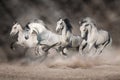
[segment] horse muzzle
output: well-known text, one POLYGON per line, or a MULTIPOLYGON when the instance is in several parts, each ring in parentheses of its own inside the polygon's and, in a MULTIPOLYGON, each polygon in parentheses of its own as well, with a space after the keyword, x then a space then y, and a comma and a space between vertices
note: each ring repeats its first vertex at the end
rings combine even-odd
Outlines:
POLYGON ((27 36, 25 36, 25 39, 28 40, 30 38, 27 36))
POLYGON ((60 30, 58 29, 56 31, 58 34, 60 30))
POLYGON ((14 36, 15 34, 14 33, 10 33, 10 36, 14 36))
POLYGON ((15 42, 13 42, 10 44, 10 48, 13 50, 15 50, 15 42))

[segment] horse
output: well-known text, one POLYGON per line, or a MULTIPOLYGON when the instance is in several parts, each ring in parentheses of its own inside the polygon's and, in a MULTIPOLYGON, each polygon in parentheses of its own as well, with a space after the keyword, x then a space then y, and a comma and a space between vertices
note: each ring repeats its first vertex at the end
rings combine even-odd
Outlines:
POLYGON ((43 44, 38 45, 38 42, 36 33, 32 33, 30 37, 28 38, 30 39, 25 39, 26 32, 25 31, 20 24, 16 22, 12 27, 11 31, 10 32, 10 36, 13 36, 18 35, 17 41, 12 43, 11 46, 12 50, 14 48, 14 44, 20 45, 24 47, 31 48, 35 48, 35 54, 37 55, 41 55, 46 54, 44 55, 48 54, 48 50, 55 45, 57 44, 50 45, 50 46, 43 44))
POLYGON ((72 24, 71 26, 70 22, 67 18, 65 19, 60 18, 57 22, 56 31, 57 32, 61 32, 62 40, 62 46, 67 49, 70 48, 76 48, 78 50, 80 45, 82 41, 82 38, 79 36, 77 36, 72 34, 72 24))
POLYGON ((56 49, 57 52, 61 52, 61 48, 60 50, 59 46, 61 43, 61 35, 59 35, 53 32, 48 29, 43 21, 39 19, 34 19, 29 22, 28 23, 25 28, 25 30, 27 34, 25 36, 26 40, 27 38, 28 40, 34 31, 37 35, 38 44, 42 44, 51 45, 55 44, 57 45, 52 48, 56 49))
MULTIPOLYGON (((13 36, 18 35, 17 42, 16 42, 12 44, 17 44, 22 46, 25 47, 23 46, 28 47, 32 47, 36 46, 37 42, 38 44, 37 37, 35 34, 31 34, 33 35, 30 37, 31 38, 27 40, 23 37, 25 36, 25 32, 20 24, 16 22, 12 27, 11 31, 10 32, 10 36, 13 36), (33 42, 32 40, 33 38, 33 42)), ((12 45, 11 46, 12 48, 12 45)))
POLYGON ((90 50, 94 47, 96 49, 95 54, 101 55, 99 54, 101 54, 103 50, 107 45, 112 43, 112 39, 109 33, 107 33, 109 32, 101 29, 100 31, 97 27, 98 25, 96 21, 93 19, 89 17, 87 17, 85 18, 81 20, 80 19, 79 25, 80 23, 80 29, 82 40, 83 38, 82 47, 80 48, 81 52, 82 52, 85 47, 85 45, 88 45, 88 51, 92 51, 90 50))

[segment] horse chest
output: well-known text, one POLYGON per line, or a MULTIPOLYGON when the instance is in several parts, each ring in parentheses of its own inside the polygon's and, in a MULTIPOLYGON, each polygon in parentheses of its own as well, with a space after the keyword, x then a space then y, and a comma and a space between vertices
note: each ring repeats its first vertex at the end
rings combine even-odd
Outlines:
POLYGON ((75 37, 77 36, 72 36, 70 40, 70 41, 72 45, 72 47, 77 47, 79 44, 79 38, 75 37))
POLYGON ((18 41, 21 42, 25 41, 25 38, 23 34, 21 33, 19 33, 18 36, 18 41))
POLYGON ((99 44, 97 45, 104 43, 106 41, 106 37, 100 36, 99 36, 96 42, 96 44, 99 44))

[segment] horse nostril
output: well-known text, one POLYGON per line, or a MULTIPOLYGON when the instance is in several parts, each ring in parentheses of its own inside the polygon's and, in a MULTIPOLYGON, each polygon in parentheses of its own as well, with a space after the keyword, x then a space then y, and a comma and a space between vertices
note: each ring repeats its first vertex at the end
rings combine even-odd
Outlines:
POLYGON ((14 36, 14 33, 10 33, 10 36, 14 36))
POLYGON ((57 33, 60 31, 56 30, 57 33))
POLYGON ((29 37, 25 37, 26 41, 28 38, 29 37))
POLYGON ((60 31, 57 30, 56 32, 58 33, 60 31))

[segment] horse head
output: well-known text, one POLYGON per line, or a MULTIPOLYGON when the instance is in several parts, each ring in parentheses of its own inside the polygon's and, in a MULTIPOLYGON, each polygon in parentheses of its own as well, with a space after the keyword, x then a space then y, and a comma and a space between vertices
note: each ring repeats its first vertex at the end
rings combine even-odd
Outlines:
POLYGON ((27 24, 26 25, 24 30, 25 36, 25 38, 26 40, 30 38, 29 37, 32 32, 29 26, 30 23, 29 23, 27 24))
POLYGON ((29 38, 33 33, 38 34, 39 34, 45 31, 47 28, 45 25, 45 24, 42 20, 36 19, 33 20, 26 25, 25 28, 25 38, 26 40, 29 39, 29 38))
POLYGON ((56 32, 60 32, 64 27, 63 22, 64 22, 62 18, 61 18, 57 21, 56 32))
POLYGON ((87 17, 88 18, 85 18, 80 21, 79 20, 80 28, 81 36, 83 39, 87 37, 87 35, 91 32, 92 26, 93 22, 92 24, 91 18, 87 17))
POLYGON ((64 28, 67 32, 67 30, 71 31, 72 29, 72 25, 70 23, 69 19, 65 18, 65 19, 60 18, 57 23, 56 30, 56 32, 62 31, 64 28))
POLYGON ((13 36, 18 33, 18 32, 22 30, 22 28, 20 24, 16 22, 12 27, 11 32, 10 30, 10 35, 13 36))

